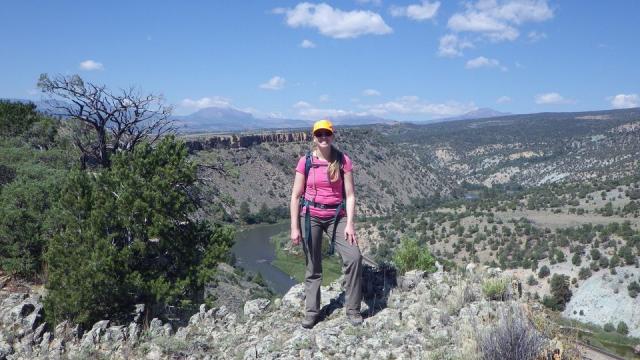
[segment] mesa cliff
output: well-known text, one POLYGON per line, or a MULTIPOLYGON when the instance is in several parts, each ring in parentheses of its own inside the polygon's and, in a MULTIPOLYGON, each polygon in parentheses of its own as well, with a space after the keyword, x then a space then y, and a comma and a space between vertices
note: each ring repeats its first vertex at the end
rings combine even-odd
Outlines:
POLYGON ((304 132, 275 132, 273 133, 251 134, 210 135, 205 135, 191 136, 187 137, 185 141, 190 152, 214 149, 231 149, 244 148, 265 143, 285 143, 309 141, 310 137, 308 133, 304 132))

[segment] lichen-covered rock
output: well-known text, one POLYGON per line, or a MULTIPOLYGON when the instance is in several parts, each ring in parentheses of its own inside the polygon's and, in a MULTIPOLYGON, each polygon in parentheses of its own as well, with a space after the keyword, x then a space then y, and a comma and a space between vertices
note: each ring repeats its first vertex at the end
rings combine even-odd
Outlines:
POLYGON ((257 299, 251 300, 246 302, 244 306, 244 315, 251 319, 260 314, 269 306, 271 300, 265 299, 257 299))
POLYGON ((408 272, 395 289, 376 285, 367 292, 362 305, 365 322, 356 328, 348 323, 344 311, 344 296, 341 279, 322 289, 323 319, 312 329, 304 329, 299 325, 303 315, 304 301, 304 284, 295 286, 279 300, 280 306, 270 306, 271 302, 263 298, 246 302, 239 313, 225 305, 209 309, 203 304, 189 319, 188 323, 174 332, 171 325, 155 318, 150 321, 146 330, 140 321, 143 317, 143 308, 139 307, 134 315, 139 318, 127 325, 113 324, 108 320, 97 322, 83 337, 79 327, 68 322, 59 323, 53 332, 44 321, 38 324, 28 317, 38 312, 40 304, 27 296, 15 295, 2 301, 6 308, 0 308, 0 318, 11 320, 11 333, 0 331, 0 355, 12 359, 42 359, 91 358, 122 359, 132 358, 165 360, 177 358, 194 359, 332 359, 337 358, 372 359, 458 358, 473 359, 467 355, 476 345, 473 339, 474 331, 486 331, 489 325, 495 323, 503 309, 520 304, 516 301, 500 302, 485 300, 479 297, 465 297, 466 282, 473 280, 442 272, 428 274, 421 272, 408 272))

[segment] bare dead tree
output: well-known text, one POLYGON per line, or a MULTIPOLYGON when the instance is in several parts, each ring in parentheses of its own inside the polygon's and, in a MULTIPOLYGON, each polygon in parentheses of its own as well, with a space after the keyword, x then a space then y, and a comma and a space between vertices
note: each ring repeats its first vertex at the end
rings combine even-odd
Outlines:
POLYGON ((74 142, 83 154, 83 167, 88 159, 95 159, 102 167, 110 166, 110 156, 119 151, 133 151, 136 145, 143 141, 154 142, 163 135, 176 130, 170 117, 172 110, 172 106, 165 106, 163 96, 152 94, 144 95, 134 88, 121 89, 119 93, 112 92, 104 86, 83 81, 79 75, 50 77, 46 74, 41 74, 37 86, 48 96, 48 105, 55 110, 53 114, 78 121, 74 131, 74 142))

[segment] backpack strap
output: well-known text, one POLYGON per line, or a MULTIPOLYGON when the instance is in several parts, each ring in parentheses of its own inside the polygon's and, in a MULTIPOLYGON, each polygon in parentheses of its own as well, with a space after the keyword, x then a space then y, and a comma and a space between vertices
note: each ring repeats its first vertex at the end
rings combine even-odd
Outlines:
POLYGON ((312 164, 312 157, 311 152, 307 149, 305 156, 305 182, 303 187, 304 191, 300 199, 300 209, 305 208, 305 219, 304 230, 305 228, 303 243, 303 250, 305 254, 305 262, 308 262, 308 250, 311 243, 311 228, 310 209, 310 205, 311 205, 305 196, 306 192, 306 185, 308 177, 312 164))
POLYGON ((333 255, 335 251, 335 240, 338 220, 343 209, 346 209, 346 196, 344 174, 343 166, 344 160, 344 153, 337 149, 338 164, 339 162, 340 177, 342 181, 342 200, 340 204, 336 209, 333 221, 333 228, 331 240, 329 248, 327 252, 328 255, 333 255))

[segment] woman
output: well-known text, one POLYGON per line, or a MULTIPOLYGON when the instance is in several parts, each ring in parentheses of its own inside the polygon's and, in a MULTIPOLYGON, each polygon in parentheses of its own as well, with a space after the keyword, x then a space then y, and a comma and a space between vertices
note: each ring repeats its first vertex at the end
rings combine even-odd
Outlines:
POLYGON ((311 328, 320 320, 320 288, 322 280, 322 234, 327 232, 332 238, 331 249, 335 246, 343 260, 343 269, 345 277, 346 295, 345 309, 348 321, 354 325, 360 325, 363 321, 360 311, 360 305, 362 296, 361 285, 362 262, 354 228, 355 206, 355 199, 352 172, 352 162, 348 156, 340 152, 333 146, 334 130, 332 123, 328 120, 319 120, 313 126, 314 151, 300 158, 297 165, 290 206, 291 224, 291 239, 294 245, 303 244, 306 260, 305 287, 305 317, 301 325, 305 328, 311 328))

